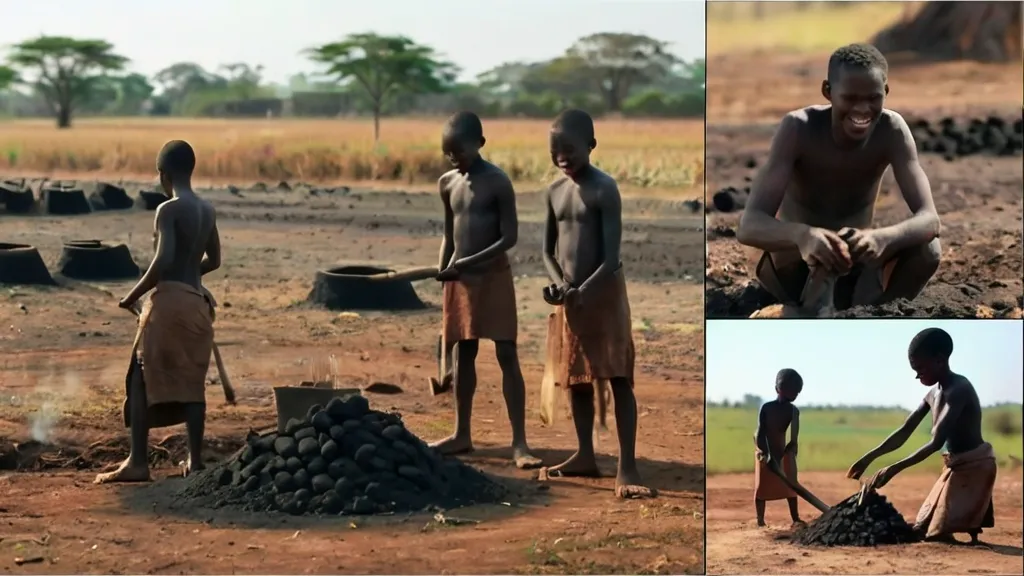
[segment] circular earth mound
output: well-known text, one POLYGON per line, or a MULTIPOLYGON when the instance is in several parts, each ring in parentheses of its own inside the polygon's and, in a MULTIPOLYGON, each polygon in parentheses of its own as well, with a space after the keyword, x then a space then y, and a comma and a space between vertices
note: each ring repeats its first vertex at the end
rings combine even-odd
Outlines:
POLYGON ((156 210, 158 206, 169 199, 165 194, 155 191, 145 190, 141 190, 136 198, 135 204, 148 211, 152 211, 156 210))
POLYGON ((35 205, 35 198, 31 189, 26 184, 23 178, 16 180, 9 180, 0 182, 0 204, 4 204, 8 212, 15 213, 26 213, 31 212, 35 205))
POLYGON ((137 278, 140 271, 138 266, 133 259, 128 247, 123 244, 107 244, 97 240, 75 240, 64 243, 61 258, 58 264, 59 273, 68 278, 87 280, 105 280, 137 278))
POLYGON ((97 182, 95 190, 89 196, 89 202, 92 208, 97 211, 110 210, 125 210, 133 208, 134 202, 128 195, 124 188, 103 182, 97 182))
POLYGON ((52 285, 56 284, 36 248, 30 245, 6 243, 0 243, 0 284, 39 285, 52 285))
POLYGON ((316 272, 313 287, 306 300, 331 310, 413 310, 422 309, 426 306, 417 295, 409 279, 387 277, 392 270, 371 266, 344 266, 316 272))
POLYGON ((912 543, 920 540, 919 536, 896 509, 884 496, 873 490, 865 494, 861 502, 859 492, 839 503, 810 524, 794 533, 793 542, 805 545, 834 546, 869 546, 912 543))
POLYGON ((477 470, 454 459, 446 459, 405 428, 399 414, 372 411, 365 397, 354 395, 331 400, 326 407, 312 406, 305 419, 290 419, 284 433, 250 434, 246 446, 228 462, 203 471, 188 479, 179 496, 200 506, 235 507, 250 511, 280 511, 295 515, 308 514, 341 515, 423 510, 432 507, 447 508, 485 502, 498 502, 505 496, 506 490, 477 470))
POLYGON ((69 188, 45 186, 40 193, 40 202, 48 214, 57 215, 73 215, 86 214, 92 212, 92 207, 84 192, 81 188, 69 188))

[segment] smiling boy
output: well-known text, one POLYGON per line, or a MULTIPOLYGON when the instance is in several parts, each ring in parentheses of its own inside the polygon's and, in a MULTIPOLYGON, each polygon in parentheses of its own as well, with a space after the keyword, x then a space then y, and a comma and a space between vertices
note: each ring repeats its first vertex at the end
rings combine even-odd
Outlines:
POLYGON ((805 107, 785 115, 773 140, 767 163, 755 179, 737 234, 738 242, 763 250, 756 272, 760 283, 782 303, 803 306, 803 291, 810 277, 824 277, 837 309, 887 302, 898 298, 915 299, 940 265, 939 222, 928 180, 919 162, 916 145, 907 122, 897 113, 886 108, 888 64, 882 54, 870 44, 855 44, 836 49, 829 61, 827 79, 822 82, 822 95, 830 104, 805 107), (892 226, 873 228, 874 207, 885 170, 890 167, 912 216, 892 226))

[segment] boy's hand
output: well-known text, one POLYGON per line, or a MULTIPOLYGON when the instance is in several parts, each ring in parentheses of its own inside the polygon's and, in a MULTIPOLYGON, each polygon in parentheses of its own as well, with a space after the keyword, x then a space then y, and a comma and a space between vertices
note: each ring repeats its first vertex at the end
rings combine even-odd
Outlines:
POLYGON ((449 265, 448 267, 440 271, 436 277, 436 280, 441 282, 450 281, 457 279, 459 274, 457 270, 453 265, 449 265))
POLYGON ((856 480, 860 478, 874 459, 870 454, 866 454, 853 464, 849 469, 847 473, 847 478, 856 480))

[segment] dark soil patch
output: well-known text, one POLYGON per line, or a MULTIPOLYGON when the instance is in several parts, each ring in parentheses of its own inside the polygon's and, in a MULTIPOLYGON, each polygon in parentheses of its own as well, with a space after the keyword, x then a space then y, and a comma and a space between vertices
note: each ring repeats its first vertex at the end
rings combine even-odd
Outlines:
POLYGON ((325 407, 313 406, 304 419, 290 419, 284 433, 249 434, 246 446, 228 461, 189 478, 177 498, 205 508, 233 508, 251 512, 279 511, 291 514, 354 515, 417 511, 499 501, 506 495, 506 489, 475 469, 454 459, 446 459, 405 428, 400 415, 370 410, 368 402, 363 396, 354 395, 345 399, 335 398, 325 407))
POLYGON ((811 523, 793 534, 792 542, 804 545, 833 546, 869 546, 914 543, 920 540, 919 536, 896 509, 884 496, 872 490, 864 495, 863 501, 860 501, 860 493, 855 494, 836 505, 811 523))

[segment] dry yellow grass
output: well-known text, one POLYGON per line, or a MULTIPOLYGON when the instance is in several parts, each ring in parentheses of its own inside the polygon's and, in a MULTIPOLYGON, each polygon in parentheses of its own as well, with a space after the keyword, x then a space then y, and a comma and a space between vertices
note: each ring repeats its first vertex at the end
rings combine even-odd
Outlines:
MULTIPOLYGON (((183 139, 192 143, 198 153, 197 179, 248 181, 257 180, 295 180, 315 182, 380 181, 411 184, 432 182, 448 168, 440 152, 441 119, 384 119, 380 144, 374 147, 370 120, 330 120, 92 119, 78 121, 71 130, 57 130, 49 120, 0 121, 0 171, 7 173, 96 173, 109 177, 153 175, 156 154, 167 139, 183 139)), ((689 188, 703 181, 704 129, 702 120, 615 120, 598 121, 596 128, 599 145, 593 156, 595 163, 618 179, 624 186, 638 188, 689 188)), ((483 122, 487 139, 484 155, 507 171, 515 182, 543 183, 555 175, 548 153, 548 120, 492 120, 483 122)))

